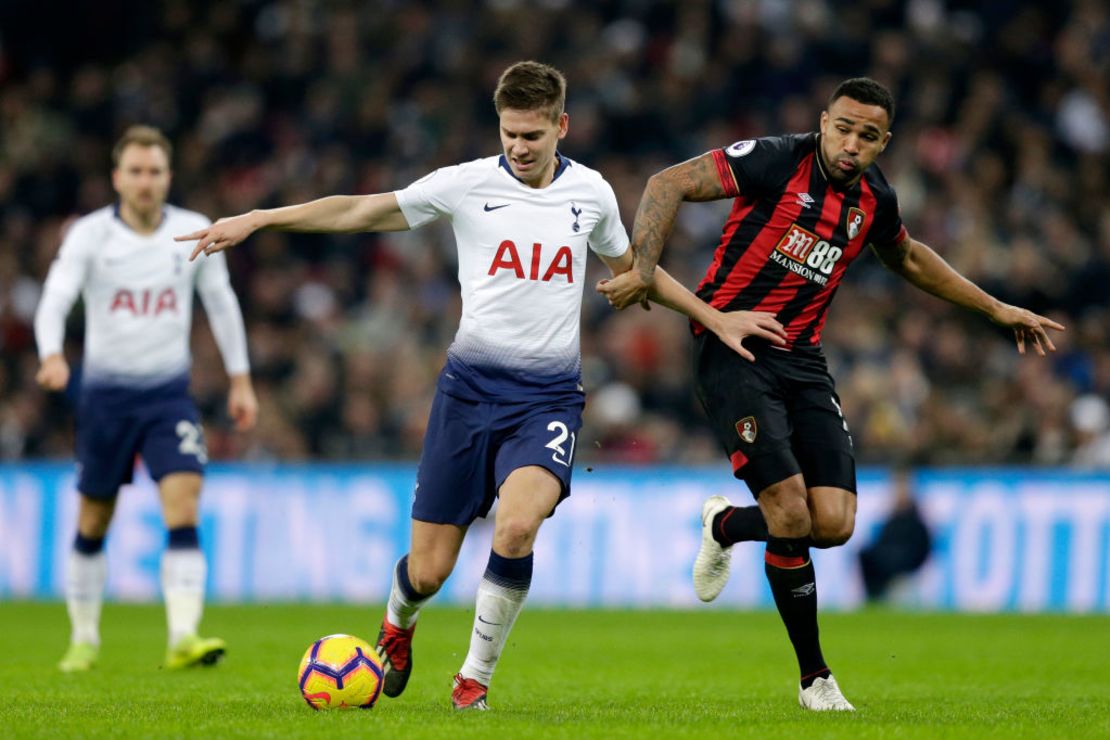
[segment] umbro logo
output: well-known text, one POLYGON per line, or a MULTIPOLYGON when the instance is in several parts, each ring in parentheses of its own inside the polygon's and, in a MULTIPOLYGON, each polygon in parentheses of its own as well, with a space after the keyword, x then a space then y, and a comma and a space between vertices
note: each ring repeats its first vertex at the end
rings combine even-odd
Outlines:
POLYGON ((795 598, 802 598, 811 595, 815 590, 815 583, 811 582, 791 590, 795 598))
POLYGON ((798 203, 808 209, 811 204, 815 202, 812 196, 811 196, 806 192, 797 193, 798 203))
POLYGON ((484 211, 488 212, 496 210, 502 208, 507 207, 512 204, 510 203, 491 206, 488 202, 484 206, 484 211))

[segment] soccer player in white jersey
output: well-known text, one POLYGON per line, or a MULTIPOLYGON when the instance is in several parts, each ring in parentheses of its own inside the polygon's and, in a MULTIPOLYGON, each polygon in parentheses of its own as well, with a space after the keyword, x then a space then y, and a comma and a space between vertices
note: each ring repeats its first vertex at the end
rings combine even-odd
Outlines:
POLYGON ((142 125, 129 128, 113 149, 113 184, 120 201, 78 219, 68 231, 48 275, 34 323, 41 365, 36 378, 42 387, 57 391, 67 387, 71 372, 62 351, 66 317, 79 294, 83 297, 86 327, 81 386, 76 414, 79 506, 76 538, 68 562, 65 591, 72 628, 71 644, 59 666, 64 672, 86 671, 94 665, 99 651, 99 620, 107 572, 104 545, 120 486, 132 481, 135 456, 139 455, 158 484, 168 539, 160 566, 168 624, 167 668, 216 663, 226 649, 222 639, 198 637, 207 567, 197 539, 198 505, 206 452, 198 411, 188 394, 190 360, 189 343, 194 289, 199 293, 230 379, 228 410, 240 431, 254 426, 257 404, 250 378, 243 320, 223 258, 190 263, 188 249, 172 240, 172 234, 208 225, 206 217, 165 203, 171 179, 171 144, 159 130, 142 125))
MULTIPOLYGON (((457 709, 484 709, 493 671, 529 589, 533 565, 532 547, 542 522, 570 492, 571 473, 584 399, 580 378, 580 312, 587 250, 592 250, 617 274, 633 264, 612 187, 597 173, 556 151, 568 128, 564 78, 558 70, 536 62, 520 62, 503 72, 493 99, 499 116, 502 154, 438 170, 397 192, 358 196, 332 196, 300 205, 239 215, 179 238, 197 241, 193 257, 234 246, 259 228, 324 232, 395 231, 419 227, 443 216, 451 220, 457 244, 463 303, 461 323, 440 376, 417 475, 410 552, 398 561, 377 647, 386 669, 384 692, 393 698, 403 691, 412 667, 411 643, 419 610, 451 574, 468 526, 499 498, 491 552, 478 593, 469 653, 454 680, 452 702, 457 709)), ((750 334, 781 342, 781 327, 767 314, 720 314, 665 275, 651 298, 707 323, 735 351, 746 352, 739 342, 750 334)))

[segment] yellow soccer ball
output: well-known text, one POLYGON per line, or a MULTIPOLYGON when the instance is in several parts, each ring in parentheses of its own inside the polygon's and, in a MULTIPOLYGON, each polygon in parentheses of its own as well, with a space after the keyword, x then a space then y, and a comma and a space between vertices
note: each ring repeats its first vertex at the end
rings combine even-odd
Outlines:
POLYGON ((383 686, 383 668, 374 648, 368 643, 356 637, 343 634, 336 634, 320 638, 308 648, 300 664, 297 675, 299 688, 304 699, 315 710, 334 709, 372 708, 379 697, 383 686))

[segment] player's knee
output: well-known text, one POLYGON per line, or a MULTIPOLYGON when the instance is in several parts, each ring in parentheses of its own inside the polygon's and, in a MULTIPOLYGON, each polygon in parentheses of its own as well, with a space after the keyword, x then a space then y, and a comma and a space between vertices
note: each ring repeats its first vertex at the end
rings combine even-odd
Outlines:
POLYGON ((429 595, 437 592, 449 576, 453 567, 453 562, 437 561, 414 563, 410 557, 409 564, 409 580, 414 590, 420 594, 429 595))
POLYGON ((181 505, 176 506, 170 505, 163 506, 163 516, 167 529, 174 529, 182 527, 197 526, 199 521, 198 510, 197 506, 181 505))
POLYGON ((88 528, 90 531, 85 534, 95 534, 99 536, 103 536, 109 527, 112 517, 112 513, 111 509, 95 509, 82 519, 82 529, 88 528))
POLYGON ((537 532, 537 527, 532 520, 524 517, 514 518, 497 521, 494 537, 494 550, 505 557, 515 558, 524 556, 531 552, 537 532))
POLYGON ((78 530, 84 537, 101 538, 105 536, 109 528, 114 512, 114 500, 104 501, 91 498, 83 495, 78 515, 78 530))
POLYGON ((432 595, 439 590, 455 566, 455 558, 444 551, 432 551, 432 553, 425 553, 424 557, 415 557, 412 553, 408 554, 408 579, 418 594, 432 595))
POLYGON ((854 530, 854 520, 850 518, 843 518, 833 522, 817 520, 813 522, 811 537, 815 546, 822 549, 842 545, 849 540, 854 530))
POLYGON ((812 519, 804 498, 794 497, 781 497, 772 504, 764 508, 764 513, 767 523, 769 532, 775 537, 788 538, 801 538, 810 535, 812 527, 812 519))
POLYGON ((101 519, 92 520, 84 519, 79 523, 78 530, 82 536, 94 539, 100 539, 106 537, 110 523, 110 517, 105 517, 101 519))

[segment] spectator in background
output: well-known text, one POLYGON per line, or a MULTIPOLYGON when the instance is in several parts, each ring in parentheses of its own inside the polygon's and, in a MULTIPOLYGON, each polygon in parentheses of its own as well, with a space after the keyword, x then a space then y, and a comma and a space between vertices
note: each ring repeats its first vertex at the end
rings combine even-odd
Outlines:
POLYGON ((1074 445, 1075 449, 1071 462, 1075 466, 1088 469, 1095 468, 1110 469, 1110 406, 1101 396, 1089 394, 1080 397, 1072 402, 1069 412, 1070 421, 1075 435, 1074 445))
MULTIPOLYGON (((900 100, 899 131, 883 156, 908 227, 969 278, 1018 306, 1051 298, 1055 320, 1076 328, 1067 365, 1052 369, 1069 402, 1088 392, 1110 401, 1110 159, 1104 131, 1110 116, 1110 11, 1102 0, 997 3, 891 2, 546 3, 488 2, 472 13, 455 2, 307 4, 283 0, 150 2, 122 1, 129 24, 110 23, 95 4, 73 3, 61 28, 46 3, 0 3, 0 412, 5 460, 70 456, 64 404, 37 390, 29 313, 55 251, 62 222, 112 199, 106 172, 113 139, 134 120, 158 120, 178 145, 173 200, 208 216, 303 201, 320 192, 378 192, 398 187, 446 163, 477 157, 487 126, 486 91, 508 58, 541 57, 565 69, 576 89, 567 149, 608 176, 628 223, 646 178, 666 163, 697 155, 714 144, 799 128, 842 76, 864 72, 893 88, 900 100), (1036 256, 1006 249, 1018 235, 1028 240, 1036 256), (507 33, 524 22, 534 33, 507 33)), ((365 440, 350 454, 413 460, 419 453, 423 416, 409 407, 429 405, 443 351, 459 319, 451 230, 430 228, 416 234, 324 236, 261 234, 250 252, 229 256, 247 324, 256 384, 287 433, 246 440, 252 456, 265 459, 288 451, 342 459, 349 451, 331 441, 353 431, 365 440), (339 409, 298 405, 295 349, 309 336, 321 342, 345 385, 347 356, 369 346, 388 359, 398 336, 411 336, 403 372, 386 373, 384 390, 370 399, 380 423, 370 443, 364 414, 345 416, 339 409), (403 289, 391 298, 361 276, 384 274, 403 289), (305 279, 313 284, 314 301, 294 295, 305 279), (325 304, 334 299, 335 316, 303 311, 325 304), (390 301, 387 309, 373 313, 379 294, 390 301), (311 424, 317 439, 296 439, 311 424)), ((1014 402, 1026 391, 1002 332, 918 296, 871 260, 855 266, 845 282, 857 301, 837 305, 824 335, 862 464, 908 456, 937 464, 1066 463, 1076 450, 1065 419, 1042 429, 1014 402), (891 404, 875 393, 896 355, 902 379, 929 378, 891 404), (915 316, 924 311, 960 341, 940 345, 915 316), (990 388, 978 383, 978 369, 990 370, 990 388)), ((716 444, 689 394, 691 368, 673 353, 621 356, 602 340, 627 321, 588 297, 583 313, 584 382, 590 390, 618 381, 636 390, 644 417, 679 423, 679 439, 655 448, 656 462, 703 460, 716 444)), ((690 286, 710 261, 712 238, 725 214, 708 204, 686 211, 676 226, 665 265, 690 286)), ((686 328, 679 317, 655 311, 638 331, 662 347, 686 328)), ((219 395, 197 396, 210 436, 233 439, 219 395)), ((213 445, 214 459, 237 457, 242 443, 213 445)), ((606 453, 592 444, 582 448, 583 463, 606 453)), ((69 351, 79 353, 80 326, 73 322, 69 351)), ((211 341, 198 323, 194 344, 211 341)))
POLYGON ((928 527, 919 510, 914 497, 913 474, 911 468, 900 466, 891 471, 891 504, 890 511, 873 540, 859 551, 859 560, 866 594, 868 601, 879 601, 886 596, 891 586, 899 577, 911 574, 924 565, 930 553, 932 541, 928 527))

